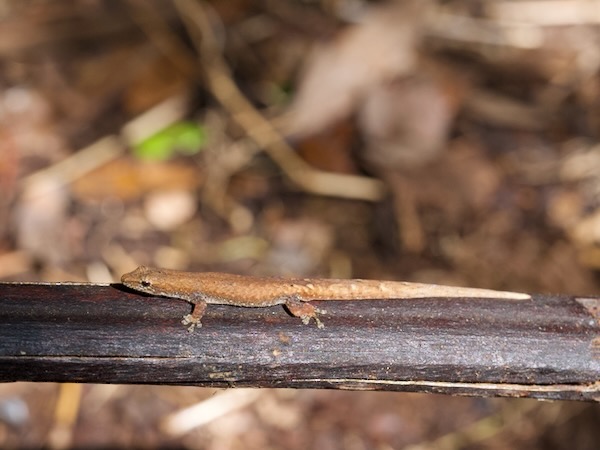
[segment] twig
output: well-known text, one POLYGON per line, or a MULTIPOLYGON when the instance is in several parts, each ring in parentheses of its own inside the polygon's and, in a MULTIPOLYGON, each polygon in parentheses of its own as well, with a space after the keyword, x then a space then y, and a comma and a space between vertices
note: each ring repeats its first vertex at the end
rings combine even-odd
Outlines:
POLYGON ((182 117, 184 112, 184 96, 179 95, 169 98, 124 125, 120 135, 108 135, 77 151, 67 158, 27 176, 22 179, 20 185, 22 191, 35 185, 36 189, 43 185, 45 180, 52 180, 49 189, 54 189, 59 186, 69 184, 122 155, 125 150, 126 143, 135 144, 157 130, 171 124, 182 117))
POLYGON ((251 103, 241 92, 232 78, 230 70, 221 53, 204 6, 197 2, 176 0, 175 4, 179 10, 182 20, 187 26, 202 60, 202 67, 213 95, 229 112, 234 121, 240 125, 247 135, 266 151, 273 160, 284 172, 290 180, 308 192, 324 195, 372 201, 379 201, 384 195, 384 186, 380 181, 366 177, 325 172, 312 168, 299 157, 276 129, 251 103))
POLYGON ((0 381, 53 381, 170 384, 231 387, 285 387, 406 391, 487 396, 506 396, 600 401, 600 298, 536 295, 526 301, 468 298, 429 298, 406 300, 328 301, 325 329, 306 326, 279 307, 256 308, 210 305, 201 329, 189 334, 178 320, 189 310, 187 303, 174 299, 144 296, 125 291, 121 285, 0 283, 0 381))

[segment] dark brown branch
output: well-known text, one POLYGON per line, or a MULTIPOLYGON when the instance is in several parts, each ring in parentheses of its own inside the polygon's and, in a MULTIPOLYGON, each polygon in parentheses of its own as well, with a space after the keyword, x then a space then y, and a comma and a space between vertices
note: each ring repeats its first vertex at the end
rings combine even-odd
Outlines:
POLYGON ((490 396, 495 395, 557 399, 600 400, 600 298, 536 296, 530 301, 467 299, 439 299, 320 302, 319 306, 327 310, 324 329, 304 325, 279 307, 253 309, 210 305, 200 330, 189 334, 179 320, 190 310, 190 305, 180 300, 149 297, 126 291, 121 286, 16 284, 0 284, 0 382, 17 380, 122 383, 183 384, 207 386, 242 386, 396 390, 490 396))

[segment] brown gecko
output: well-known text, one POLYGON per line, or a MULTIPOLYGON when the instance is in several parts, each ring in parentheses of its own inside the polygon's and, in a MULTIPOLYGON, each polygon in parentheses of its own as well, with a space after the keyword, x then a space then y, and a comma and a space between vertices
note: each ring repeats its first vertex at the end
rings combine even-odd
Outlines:
POLYGON ((187 325, 190 332, 201 325, 201 319, 208 304, 231 305, 245 307, 265 307, 277 305, 285 305, 292 315, 300 318, 307 325, 312 317, 320 328, 324 328, 317 314, 326 312, 307 302, 314 300, 406 299, 443 297, 454 298, 462 297, 525 300, 532 298, 528 294, 511 292, 395 281, 384 281, 357 279, 325 279, 262 277, 210 272, 186 272, 140 266, 135 270, 122 276, 121 280, 124 285, 134 290, 155 295, 182 299, 194 304, 193 312, 183 317, 182 324, 187 325))

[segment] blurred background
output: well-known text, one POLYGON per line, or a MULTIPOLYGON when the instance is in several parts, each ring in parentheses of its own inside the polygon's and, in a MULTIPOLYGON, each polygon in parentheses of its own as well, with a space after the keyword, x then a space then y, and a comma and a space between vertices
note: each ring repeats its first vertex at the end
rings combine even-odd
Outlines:
MULTIPOLYGON (((600 1, 591 0, 505 1, 469 0, 407 0, 403 1, 317 0, 126 1, 74 0, 69 2, 2 0, 0 8, 0 280, 113 282, 140 264, 177 269, 223 271, 245 274, 393 279, 521 291, 598 295, 600 284, 600 1)), ((543 403, 531 400, 462 398, 394 393, 276 390, 221 390, 186 387, 14 383, 0 385, 0 447, 176 447, 218 449, 289 448, 350 449, 485 448, 596 449, 600 444, 600 407, 581 403, 543 403)))

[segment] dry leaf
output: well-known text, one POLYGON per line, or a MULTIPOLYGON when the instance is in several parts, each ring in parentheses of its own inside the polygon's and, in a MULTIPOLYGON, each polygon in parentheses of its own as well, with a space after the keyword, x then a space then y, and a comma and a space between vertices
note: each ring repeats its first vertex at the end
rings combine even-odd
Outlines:
POLYGON ((359 113, 359 122, 365 144, 365 158, 376 168, 388 170, 392 168, 412 168, 420 166, 432 160, 444 147, 449 129, 454 120, 456 108, 440 83, 426 75, 419 75, 408 79, 398 80, 392 83, 375 85, 369 90, 359 113))
POLYGON ((374 86, 410 73, 415 70, 417 55, 416 47, 420 37, 421 25, 429 9, 430 1, 408 1, 375 7, 367 13, 360 25, 353 26, 343 31, 334 42, 323 45, 315 50, 302 78, 297 96, 291 108, 290 134, 302 136, 312 134, 351 114, 367 90, 374 86))

